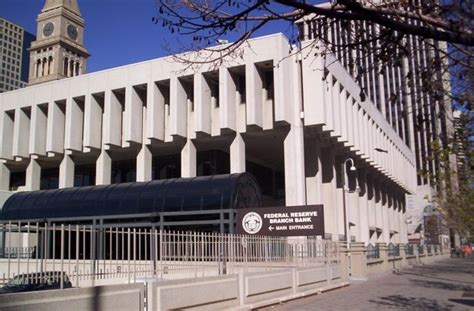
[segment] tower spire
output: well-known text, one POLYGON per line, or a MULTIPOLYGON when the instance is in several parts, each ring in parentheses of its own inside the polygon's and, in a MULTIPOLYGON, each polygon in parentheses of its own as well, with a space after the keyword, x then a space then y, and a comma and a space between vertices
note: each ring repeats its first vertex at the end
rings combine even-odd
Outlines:
POLYGON ((60 7, 62 7, 69 10, 70 11, 79 15, 81 14, 79 8, 77 1, 78 0, 46 0, 43 8, 41 12, 43 13, 50 10, 60 7))

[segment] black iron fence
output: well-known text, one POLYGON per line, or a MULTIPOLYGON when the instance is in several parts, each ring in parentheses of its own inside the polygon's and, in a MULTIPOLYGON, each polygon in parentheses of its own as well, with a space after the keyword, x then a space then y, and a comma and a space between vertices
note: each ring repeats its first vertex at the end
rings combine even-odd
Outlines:
POLYGON ((369 244, 367 247, 367 251, 366 255, 367 259, 379 259, 380 257, 380 249, 378 244, 376 245, 369 244))
POLYGON ((392 243, 391 243, 389 244, 388 245, 388 249, 387 247, 388 252, 388 256, 391 257, 396 257, 400 256, 400 245, 398 244, 396 245, 392 243))
POLYGON ((418 253, 419 255, 423 255, 424 253, 424 249, 423 245, 418 245, 418 253))

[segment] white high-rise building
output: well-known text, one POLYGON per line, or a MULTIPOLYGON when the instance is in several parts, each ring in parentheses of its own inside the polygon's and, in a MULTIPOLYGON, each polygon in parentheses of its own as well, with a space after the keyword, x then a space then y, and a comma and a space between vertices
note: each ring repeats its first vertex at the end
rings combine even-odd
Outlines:
POLYGON ((28 84, 29 60, 29 50, 31 43, 35 38, 33 35, 24 30, 24 28, 3 18, 0 17, 0 93, 24 87, 28 84))

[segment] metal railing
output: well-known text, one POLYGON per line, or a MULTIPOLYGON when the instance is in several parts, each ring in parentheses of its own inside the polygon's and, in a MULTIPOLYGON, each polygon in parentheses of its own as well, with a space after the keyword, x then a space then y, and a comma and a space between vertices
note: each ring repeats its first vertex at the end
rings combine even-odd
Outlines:
POLYGON ((379 259, 380 257, 380 249, 378 244, 376 245, 369 244, 367 247, 367 250, 366 255, 367 259, 379 259))
POLYGON ((390 257, 399 257, 400 255, 400 248, 399 244, 396 245, 392 243, 389 243, 387 249, 389 258, 390 257))
POLYGON ((423 255, 424 253, 424 246, 422 245, 418 245, 418 253, 419 255, 423 255))
POLYGON ((35 255, 36 247, 3 247, 5 248, 0 248, 0 258, 33 258, 35 255))
POLYGON ((414 246, 411 244, 406 244, 405 249, 405 254, 408 256, 413 256, 414 254, 414 246))
POLYGON ((122 278, 129 282, 140 277, 152 276, 166 279, 198 277, 253 271, 338 263, 340 262, 339 242, 312 239, 290 240, 284 237, 274 237, 194 232, 162 231, 150 228, 124 228, 82 225, 14 224, 0 224, 0 234, 5 242, 2 248, 3 259, 0 259, 0 282, 5 282, 17 275, 50 271, 65 271, 75 286, 84 286, 85 281, 93 281, 116 278, 122 278), (20 241, 27 241, 28 245, 21 247, 14 245, 20 241))

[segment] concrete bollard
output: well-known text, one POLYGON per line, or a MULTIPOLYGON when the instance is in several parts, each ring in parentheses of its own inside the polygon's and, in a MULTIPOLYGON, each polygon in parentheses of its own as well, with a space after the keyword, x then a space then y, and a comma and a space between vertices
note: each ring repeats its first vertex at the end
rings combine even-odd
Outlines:
POLYGON ((366 248, 363 242, 350 243, 350 255, 351 265, 350 278, 353 280, 367 280, 367 265, 366 248))

